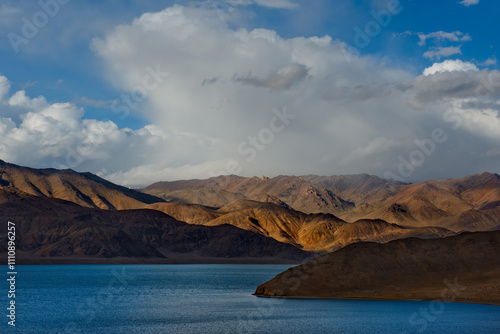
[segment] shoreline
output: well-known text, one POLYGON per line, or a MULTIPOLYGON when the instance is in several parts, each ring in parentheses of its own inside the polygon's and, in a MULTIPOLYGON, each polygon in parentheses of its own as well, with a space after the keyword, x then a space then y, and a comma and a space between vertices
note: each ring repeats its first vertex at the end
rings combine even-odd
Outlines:
MULTIPOLYGON (((62 258, 25 258, 21 257, 16 259, 16 265, 145 265, 168 264, 182 265, 205 264, 211 264, 215 265, 220 264, 249 265, 288 265, 291 267, 299 265, 303 262, 290 259, 282 259, 273 257, 255 258, 246 257, 244 258, 231 258, 195 257, 183 256, 178 258, 128 258, 124 257, 112 258, 72 258, 68 257, 62 258)), ((2 262, 0 263, 7 266, 7 262, 2 262)))
MULTIPOLYGON (((302 296, 272 296, 252 293, 253 296, 260 298, 265 298, 288 299, 312 299, 335 300, 349 300, 372 301, 397 301, 430 302, 435 301, 440 299, 430 298, 399 298, 389 297, 385 298, 381 297, 342 297, 334 297, 302 296)), ((440 301, 444 303, 452 303, 475 304, 495 306, 500 306, 500 302, 488 302, 474 301, 461 299, 457 299, 452 301, 440 301)))

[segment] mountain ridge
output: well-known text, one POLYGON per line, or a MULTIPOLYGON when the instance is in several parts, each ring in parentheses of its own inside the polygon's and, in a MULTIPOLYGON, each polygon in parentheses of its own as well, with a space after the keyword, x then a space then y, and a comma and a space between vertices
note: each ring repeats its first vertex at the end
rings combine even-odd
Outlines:
POLYGON ((164 200, 148 194, 143 193, 121 186, 117 185, 90 173, 79 173, 70 169, 61 170, 49 168, 50 169, 37 169, 20 166, 0 161, 0 173, 1 187, 8 187, 17 189, 31 195, 52 198, 57 198, 67 200, 83 206, 112 210, 130 209, 137 208, 143 205, 150 204, 157 202, 164 202, 164 200))
POLYGON ((413 184, 404 183, 366 174, 335 176, 320 176, 314 175, 298 176, 280 176, 273 178, 259 177, 221 176, 204 180, 182 181, 175 181, 174 187, 170 187, 168 182, 155 183, 140 190, 179 203, 193 203, 215 207, 221 207, 230 203, 226 194, 232 194, 230 200, 256 198, 263 195, 271 196, 272 200, 260 197, 261 201, 272 201, 305 213, 330 213, 351 223, 361 219, 381 219, 400 226, 417 227, 435 226, 451 229, 456 232, 462 231, 487 230, 498 222, 494 218, 500 214, 496 208, 500 207, 500 176, 494 173, 484 172, 456 179, 431 180, 413 184), (174 188, 175 198, 169 197, 170 188, 174 188), (471 225, 469 216, 474 216, 477 222, 471 225), (224 192, 225 196, 218 196, 224 192))
POLYGON ((37 169, 28 168, 2 162, 0 166, 1 193, 0 203, 15 197, 15 191, 21 192, 42 198, 57 198, 75 203, 81 206, 114 211, 148 209, 159 211, 175 219, 192 225, 215 226, 229 225, 309 251, 333 251, 354 243, 364 241, 387 242, 396 239, 412 237, 429 238, 440 238, 464 231, 489 230, 500 224, 500 179, 497 174, 483 173, 459 179, 449 179, 442 181, 428 181, 417 184, 406 184, 394 182, 365 174, 326 177, 310 175, 301 177, 281 176, 275 178, 259 177, 222 176, 204 180, 194 180, 157 183, 146 189, 158 191, 160 186, 173 191, 165 195, 199 199, 201 204, 180 201, 166 202, 164 198, 141 193, 112 183, 90 173, 79 173, 71 170, 37 169), (309 212, 298 210, 297 205, 301 208, 313 207, 309 212))

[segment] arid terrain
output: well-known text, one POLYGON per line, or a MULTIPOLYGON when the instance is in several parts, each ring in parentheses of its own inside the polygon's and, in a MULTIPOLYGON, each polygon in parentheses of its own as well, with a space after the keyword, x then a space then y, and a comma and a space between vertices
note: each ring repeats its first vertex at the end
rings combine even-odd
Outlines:
POLYGON ((319 257, 307 263, 290 269, 258 287, 255 294, 259 296, 276 297, 356 298, 381 299, 405 299, 474 302, 490 303, 500 305, 500 233, 500 231, 467 233, 442 239, 425 240, 413 238, 392 241, 386 244, 372 243, 358 243, 319 257))
POLYGON ((500 209, 500 175, 485 172, 458 179, 450 179, 438 181, 427 181, 415 184, 407 184, 364 174, 326 177, 311 175, 299 177, 293 176, 281 176, 273 178, 259 177, 246 178, 237 176, 222 176, 204 180, 196 180, 155 183, 141 190, 171 202, 198 204, 206 206, 219 208, 232 202, 237 199, 247 199, 273 203, 306 213, 329 213, 348 222, 354 222, 361 219, 380 219, 393 224, 410 227, 421 227, 425 226, 442 227, 456 232, 463 231, 476 231, 487 230, 499 225, 500 209))
MULTIPOLYGON (((466 287, 459 300, 498 303, 500 270, 498 266, 500 216, 500 175, 484 173, 463 178, 407 184, 364 174, 358 175, 324 177, 311 175, 305 176, 254 177, 222 176, 204 180, 192 180, 156 183, 143 189, 134 190, 111 183, 93 174, 64 170, 27 168, 0 161, 0 220, 16 222, 17 257, 20 263, 305 263, 260 286, 255 294, 263 296, 296 297, 388 298, 423 299, 436 298, 443 288, 444 280, 457 278, 466 287)), ((6 234, 2 233, 1 251, 6 252, 6 234)))

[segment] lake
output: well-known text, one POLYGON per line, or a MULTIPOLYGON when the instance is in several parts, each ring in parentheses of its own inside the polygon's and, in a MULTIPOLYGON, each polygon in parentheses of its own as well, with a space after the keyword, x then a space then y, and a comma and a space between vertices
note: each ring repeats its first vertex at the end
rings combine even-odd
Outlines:
POLYGON ((400 301, 277 299, 259 298, 251 295, 256 287, 289 267, 282 265, 48 265, 44 266, 17 266, 16 297, 16 328, 8 327, 5 309, 8 305, 7 294, 2 294, 3 323, 0 327, 2 333, 247 333, 466 333, 500 333, 500 307, 486 305, 400 301))

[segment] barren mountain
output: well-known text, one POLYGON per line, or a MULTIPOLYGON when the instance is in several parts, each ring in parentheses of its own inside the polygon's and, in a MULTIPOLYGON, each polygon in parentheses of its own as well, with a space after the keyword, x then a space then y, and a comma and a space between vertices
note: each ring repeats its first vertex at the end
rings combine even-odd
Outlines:
POLYGON ((182 203, 192 203, 210 206, 216 202, 220 207, 240 198, 271 201, 275 203, 279 201, 296 210, 308 213, 337 213, 353 208, 354 204, 343 199, 324 187, 317 185, 295 176, 281 176, 273 178, 261 177, 246 178, 232 175, 233 176, 221 176, 205 180, 178 181, 172 182, 161 182, 153 184, 141 190, 146 193, 172 199, 182 203), (221 195, 217 201, 212 196, 221 195), (207 192, 210 196, 206 196, 207 192))
POLYGON ((443 237, 454 233, 443 228, 413 228, 403 227, 380 220, 362 220, 352 223, 348 223, 331 214, 306 214, 277 204, 247 200, 238 200, 216 210, 198 205, 174 203, 158 203, 147 206, 149 208, 165 212, 176 219, 193 224, 210 226, 231 225, 266 236, 271 237, 281 242, 289 243, 310 251, 335 250, 348 244, 360 241, 373 241, 384 242, 404 237, 416 236, 424 238, 443 237))
POLYGON ((488 232, 464 233, 457 236, 428 240, 414 238, 397 240, 385 244, 375 243, 356 243, 329 254, 324 255, 302 265, 290 269, 258 287, 255 294, 259 296, 276 297, 364 298, 375 299, 421 299, 441 301, 458 301, 500 304, 500 231, 488 232))
POLYGON ((397 187, 403 185, 407 185, 406 183, 382 178, 376 176, 365 174, 359 174, 355 175, 325 176, 310 175, 302 177, 303 179, 314 184, 321 186, 331 191, 347 201, 353 202, 357 206, 368 203, 374 203, 381 202, 398 193, 397 187))
MULTIPOLYGON (((88 208, 62 200, 35 196, 13 190, 0 190, 0 221, 13 221, 16 225, 16 254, 18 263, 179 263, 232 263, 297 263, 313 255, 291 245, 281 243, 273 239, 226 225, 213 227, 191 225, 177 221, 171 217, 155 210, 135 210, 113 211, 88 208)), ((0 251, 6 252, 6 234, 2 233, 0 251)))
POLYGON ((178 202, 185 203, 191 202, 203 205, 219 207, 228 204, 233 200, 242 198, 275 203, 306 213, 330 213, 351 223, 361 219, 381 219, 390 223, 410 227, 425 227, 430 226, 447 228, 456 231, 471 231, 488 230, 500 223, 500 175, 488 173, 483 173, 462 178, 437 181, 430 181, 414 184, 407 184, 364 174, 326 177, 311 175, 301 177, 283 176, 272 178, 247 178, 235 176, 222 176, 204 180, 166 182, 156 183, 142 190, 148 193, 167 196, 173 188, 178 202), (212 194, 209 199, 197 194, 212 194))
POLYGON ((468 231, 487 230, 496 225, 500 222, 499 206, 500 196, 500 176, 488 172, 459 179, 451 179, 439 181, 428 181, 412 185, 398 186, 399 193, 380 203, 366 204, 344 214, 342 218, 350 220, 362 218, 380 219, 406 226, 436 226, 448 228, 457 231, 464 230, 468 231))
POLYGON ((43 198, 56 198, 66 200, 85 207, 116 210, 131 209, 150 209, 163 212, 176 220, 195 225, 217 226, 230 225, 311 251, 331 251, 359 241, 385 242, 400 238, 412 237, 431 238, 449 236, 459 231, 490 230, 500 224, 500 188, 498 175, 485 173, 464 178, 439 181, 429 181, 412 185, 395 182, 364 174, 360 175, 323 177, 311 175, 302 177, 284 176, 272 178, 247 178, 235 176, 224 176, 203 180, 161 182, 150 186, 143 190, 173 201, 168 203, 157 197, 145 194, 113 184, 89 173, 78 173, 71 170, 33 169, 0 162, 0 189, 4 190, 0 202, 10 202, 15 191, 43 198), (305 214, 296 208, 304 208, 305 214))
POLYGON ((147 204, 164 201, 162 199, 117 185, 103 179, 91 173, 78 173, 72 170, 42 169, 34 169, 10 164, 0 160, 0 188, 7 188, 16 189, 31 195, 42 197, 55 198, 66 200, 83 206, 103 209, 118 210, 140 208, 147 204))

